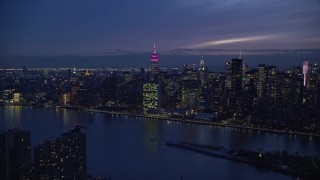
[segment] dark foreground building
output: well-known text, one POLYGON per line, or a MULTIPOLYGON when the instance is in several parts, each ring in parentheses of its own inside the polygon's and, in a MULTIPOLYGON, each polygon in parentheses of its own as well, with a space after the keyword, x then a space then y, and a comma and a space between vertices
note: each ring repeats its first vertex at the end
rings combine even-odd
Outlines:
POLYGON ((31 138, 30 131, 25 131, 21 129, 17 128, 13 128, 5 132, 0 134, 0 179, 9 179, 13 180, 20 179, 30 179, 31 175, 32 168, 31 155, 31 138))
POLYGON ((76 126, 71 130, 54 139, 46 140, 45 142, 41 142, 34 150, 35 170, 35 174, 34 179, 66 179, 70 180, 75 179, 85 179, 87 173, 86 140, 86 136, 81 130, 81 126, 76 126))

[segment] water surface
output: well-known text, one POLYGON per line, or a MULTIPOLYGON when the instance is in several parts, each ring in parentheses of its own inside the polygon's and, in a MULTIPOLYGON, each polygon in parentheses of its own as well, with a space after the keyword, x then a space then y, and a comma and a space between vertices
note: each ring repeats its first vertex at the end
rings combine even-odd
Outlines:
POLYGON ((2 107, 0 110, 0 132, 5 131, 14 126, 21 126, 26 130, 30 130, 32 138, 32 147, 36 146, 39 142, 59 135, 64 132, 69 130, 76 124, 81 124, 88 127, 85 131, 87 139, 87 143, 88 173, 107 178, 111 176, 114 179, 180 179, 181 175, 185 180, 194 179, 291 179, 291 177, 283 175, 266 170, 258 169, 248 165, 215 158, 189 151, 170 147, 165 145, 166 141, 184 141, 207 144, 220 145, 231 148, 254 150, 262 149, 270 151, 279 150, 285 150, 292 154, 295 153, 320 157, 320 139, 315 137, 308 136, 276 134, 249 130, 202 125, 198 125, 167 121, 149 120, 141 118, 121 116, 99 113, 94 113, 71 110, 39 109, 16 107, 2 107))

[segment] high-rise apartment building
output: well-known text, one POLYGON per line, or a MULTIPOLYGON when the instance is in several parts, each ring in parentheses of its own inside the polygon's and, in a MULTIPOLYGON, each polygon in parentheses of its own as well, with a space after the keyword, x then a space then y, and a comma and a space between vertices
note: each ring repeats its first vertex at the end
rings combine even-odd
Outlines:
POLYGON ((160 94, 159 89, 160 91, 159 85, 156 83, 145 83, 143 86, 143 110, 144 114, 147 114, 158 110, 160 105, 159 101, 160 99, 160 94))
POLYGON ((36 168, 35 177, 37 179, 85 179, 87 172, 86 142, 86 138, 85 134, 81 130, 81 126, 78 125, 68 132, 64 133, 57 138, 53 139, 47 140, 39 144, 34 150, 35 168, 36 168))

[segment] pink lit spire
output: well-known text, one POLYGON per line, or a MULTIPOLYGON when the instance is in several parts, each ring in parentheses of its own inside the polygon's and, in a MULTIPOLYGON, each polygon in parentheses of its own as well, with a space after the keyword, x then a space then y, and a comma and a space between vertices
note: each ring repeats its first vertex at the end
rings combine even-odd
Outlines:
POLYGON ((309 63, 306 59, 303 63, 303 67, 302 71, 303 69, 304 82, 303 83, 305 87, 307 83, 307 76, 309 68, 309 63))
POLYGON ((154 62, 158 62, 158 56, 156 50, 156 45, 154 42, 154 49, 153 53, 151 57, 151 61, 154 62))

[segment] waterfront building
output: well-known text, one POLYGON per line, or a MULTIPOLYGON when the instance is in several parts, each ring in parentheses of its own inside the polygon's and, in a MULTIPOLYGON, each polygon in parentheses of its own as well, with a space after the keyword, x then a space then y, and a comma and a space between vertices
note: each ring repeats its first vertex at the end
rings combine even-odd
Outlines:
POLYGON ((158 111, 159 110, 160 102, 160 89, 159 84, 155 83, 146 83, 144 84, 143 85, 143 110, 144 114, 146 114, 158 111))
POLYGON ((71 97, 70 93, 64 93, 60 95, 60 104, 64 106, 65 106, 69 105, 71 101, 71 97))
POLYGON ((38 146, 34 148, 35 172, 35 178, 38 179, 85 179, 87 172, 87 165, 86 142, 86 138, 85 134, 81 130, 81 126, 78 125, 68 132, 64 133, 57 138, 51 139, 41 142, 38 146))
POLYGON ((14 93, 13 94, 13 103, 15 104, 19 104, 21 101, 21 93, 16 92, 14 93))

